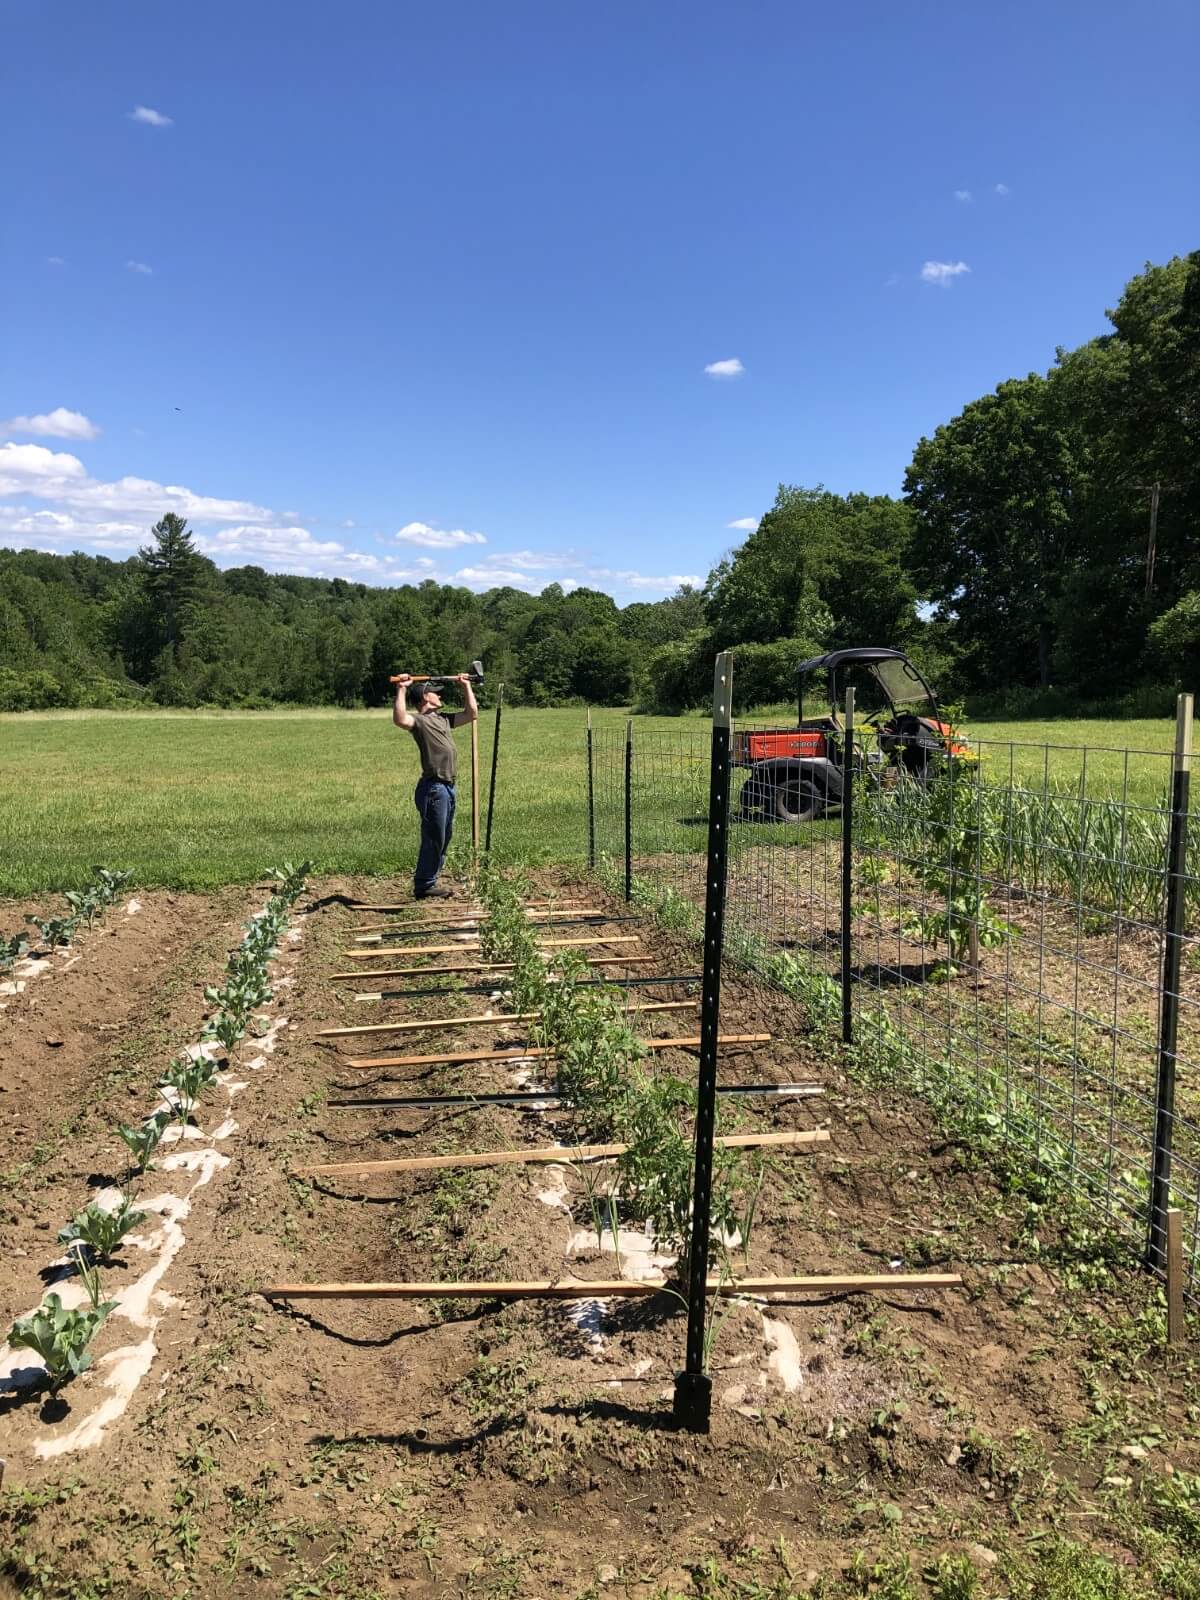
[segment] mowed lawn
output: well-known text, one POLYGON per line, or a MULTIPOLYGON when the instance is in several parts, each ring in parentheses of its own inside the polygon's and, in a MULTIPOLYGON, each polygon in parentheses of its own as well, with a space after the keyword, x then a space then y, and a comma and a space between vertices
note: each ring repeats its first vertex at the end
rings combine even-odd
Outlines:
MULTIPOLYGON (((85 879, 93 863, 131 868, 139 884, 197 888, 254 879, 273 863, 309 857, 325 872, 394 873, 411 869, 418 835, 412 792, 416 774, 416 748, 384 709, 370 712, 302 711, 236 713, 70 712, 0 715, 0 895, 73 887, 85 879)), ((504 713, 493 844, 498 857, 530 864, 583 861, 587 849, 585 713, 580 709, 542 710, 508 707, 504 713)), ((1163 795, 1174 726, 1167 721, 1074 722, 971 724, 989 770, 999 777, 1010 769, 1028 786, 1077 783, 1083 770, 1091 793, 1121 793, 1153 805, 1163 795)), ((634 717, 635 850, 703 847, 704 829, 697 823, 707 801, 708 721, 692 717, 634 717)), ((621 851, 625 711, 594 711, 598 850, 621 851)), ((469 733, 460 734, 459 843, 470 842, 469 733)), ((495 713, 485 708, 481 720, 481 810, 485 812, 495 713)))

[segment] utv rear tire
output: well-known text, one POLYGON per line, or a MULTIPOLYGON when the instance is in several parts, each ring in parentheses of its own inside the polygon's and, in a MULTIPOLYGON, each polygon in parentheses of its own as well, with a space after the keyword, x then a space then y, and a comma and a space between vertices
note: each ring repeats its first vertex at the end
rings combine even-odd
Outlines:
POLYGON ((772 799, 773 811, 776 821, 796 823, 814 820, 823 814, 825 809, 824 800, 816 790, 807 784, 801 784, 798 790, 781 787, 775 789, 772 799))

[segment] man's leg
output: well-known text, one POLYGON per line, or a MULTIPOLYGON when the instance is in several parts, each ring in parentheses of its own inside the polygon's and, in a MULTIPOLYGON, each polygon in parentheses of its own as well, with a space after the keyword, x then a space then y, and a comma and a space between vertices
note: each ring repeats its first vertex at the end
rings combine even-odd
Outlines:
POLYGON ((441 857, 438 864, 439 874, 443 865, 453 834, 453 828, 456 810, 456 789, 452 786, 442 788, 442 793, 447 801, 441 857))
POLYGON ((417 897, 425 897, 435 890, 449 836, 450 818, 452 814, 452 797, 443 784, 422 779, 418 784, 415 796, 415 803, 421 818, 421 842, 414 877, 414 892, 417 897))

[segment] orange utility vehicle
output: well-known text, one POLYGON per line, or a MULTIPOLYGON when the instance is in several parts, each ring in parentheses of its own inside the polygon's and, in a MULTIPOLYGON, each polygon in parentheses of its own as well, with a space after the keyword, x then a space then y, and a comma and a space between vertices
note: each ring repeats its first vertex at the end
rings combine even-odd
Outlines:
POLYGON ((860 722, 872 728, 878 748, 868 751, 860 733, 855 742, 855 764, 884 778, 904 776, 924 784, 933 765, 947 756, 969 757, 969 747, 948 723, 942 720, 933 688, 903 652, 891 647, 861 647, 840 650, 803 662, 798 668, 798 725, 793 728, 736 730, 731 754, 734 765, 750 769, 739 798, 738 820, 803 821, 822 817, 840 810, 843 796, 844 729, 839 713, 848 686, 856 687, 856 711, 868 713, 860 722), (806 718, 804 701, 807 678, 825 672, 829 710, 806 718))

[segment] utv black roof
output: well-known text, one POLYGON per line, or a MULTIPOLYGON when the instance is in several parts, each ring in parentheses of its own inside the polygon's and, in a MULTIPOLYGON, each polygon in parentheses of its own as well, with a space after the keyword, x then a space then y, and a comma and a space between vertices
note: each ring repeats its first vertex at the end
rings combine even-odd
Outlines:
POLYGON ((903 651, 889 647, 853 647, 832 652, 802 662, 796 669, 797 676, 813 670, 828 669, 835 670, 847 662, 857 662, 868 663, 887 660, 909 660, 903 651))

